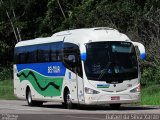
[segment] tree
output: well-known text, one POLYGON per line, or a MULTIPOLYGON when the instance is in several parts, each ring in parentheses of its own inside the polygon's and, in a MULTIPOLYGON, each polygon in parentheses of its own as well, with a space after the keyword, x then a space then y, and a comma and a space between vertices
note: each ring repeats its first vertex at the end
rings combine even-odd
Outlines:
MULTIPOLYGON (((4 4, 3 0, 0 0, 1 5, 4 7, 4 10, 8 18, 11 25, 12 29, 13 30, 16 41, 17 42, 21 41, 21 36, 19 30, 19 28, 17 27, 15 27, 14 22, 13 24, 12 18, 11 18, 7 8, 4 4)), ((12 6, 12 11, 14 19, 16 19, 15 11, 14 10, 12 6)))

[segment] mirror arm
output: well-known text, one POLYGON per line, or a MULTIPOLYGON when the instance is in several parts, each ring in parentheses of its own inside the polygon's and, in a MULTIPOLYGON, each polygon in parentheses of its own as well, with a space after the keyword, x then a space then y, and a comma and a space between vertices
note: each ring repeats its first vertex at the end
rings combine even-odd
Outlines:
POLYGON ((86 53, 86 48, 85 44, 80 46, 81 56, 81 60, 86 61, 86 56, 87 58, 86 53))
POLYGON ((134 46, 137 46, 140 52, 140 57, 139 55, 140 59, 144 60, 146 56, 145 49, 144 45, 138 42, 132 42, 134 46))

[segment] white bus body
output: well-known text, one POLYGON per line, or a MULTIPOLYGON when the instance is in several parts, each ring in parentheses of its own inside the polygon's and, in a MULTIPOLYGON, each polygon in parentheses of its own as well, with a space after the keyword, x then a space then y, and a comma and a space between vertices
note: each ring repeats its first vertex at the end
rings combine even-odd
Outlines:
POLYGON ((102 27, 103 28, 94 28, 78 29, 59 32, 50 37, 44 38, 37 38, 33 40, 29 40, 20 42, 16 44, 15 49, 14 79, 14 95, 21 99, 27 99, 29 105, 39 105, 46 101, 55 101, 64 103, 68 107, 72 107, 73 103, 79 104, 96 105, 109 104, 113 105, 118 106, 123 103, 132 103, 139 102, 140 98, 140 72, 137 58, 135 50, 136 45, 139 49, 140 53, 140 57, 143 59, 145 56, 145 50, 143 45, 137 42, 131 41, 126 35, 121 33, 115 29, 102 27))

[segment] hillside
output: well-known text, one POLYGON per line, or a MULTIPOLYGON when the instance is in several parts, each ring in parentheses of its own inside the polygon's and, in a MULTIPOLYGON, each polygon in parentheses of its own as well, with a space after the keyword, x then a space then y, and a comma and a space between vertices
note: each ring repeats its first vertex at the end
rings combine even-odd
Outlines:
POLYGON ((137 41, 142 43, 146 46, 147 57, 145 61, 140 61, 141 65, 142 79, 141 81, 143 85, 149 84, 153 83, 160 84, 160 66, 159 68, 160 60, 160 24, 160 0, 143 0, 143 2, 139 0, 39 0, 26 0, 22 1, 18 0, 0 0, 0 68, 1 74, 10 69, 13 63, 13 50, 14 46, 18 41, 23 40, 32 39, 37 37, 41 37, 50 36, 56 32, 63 30, 69 29, 89 27, 111 27, 117 29, 121 32, 127 34, 133 41, 137 41), (7 65, 7 70, 5 69, 7 65))

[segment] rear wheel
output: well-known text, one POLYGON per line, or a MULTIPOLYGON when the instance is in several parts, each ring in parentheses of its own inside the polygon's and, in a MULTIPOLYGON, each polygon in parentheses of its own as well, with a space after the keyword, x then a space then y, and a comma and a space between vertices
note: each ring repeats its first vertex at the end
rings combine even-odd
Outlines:
POLYGON ((32 99, 31 90, 28 88, 26 92, 26 99, 29 106, 42 106, 43 102, 41 101, 33 101, 32 99))
POLYGON ((29 106, 33 106, 34 104, 34 100, 33 102, 32 97, 30 89, 28 88, 26 92, 26 99, 29 106))
POLYGON ((111 109, 119 109, 121 105, 122 104, 110 104, 111 109))

